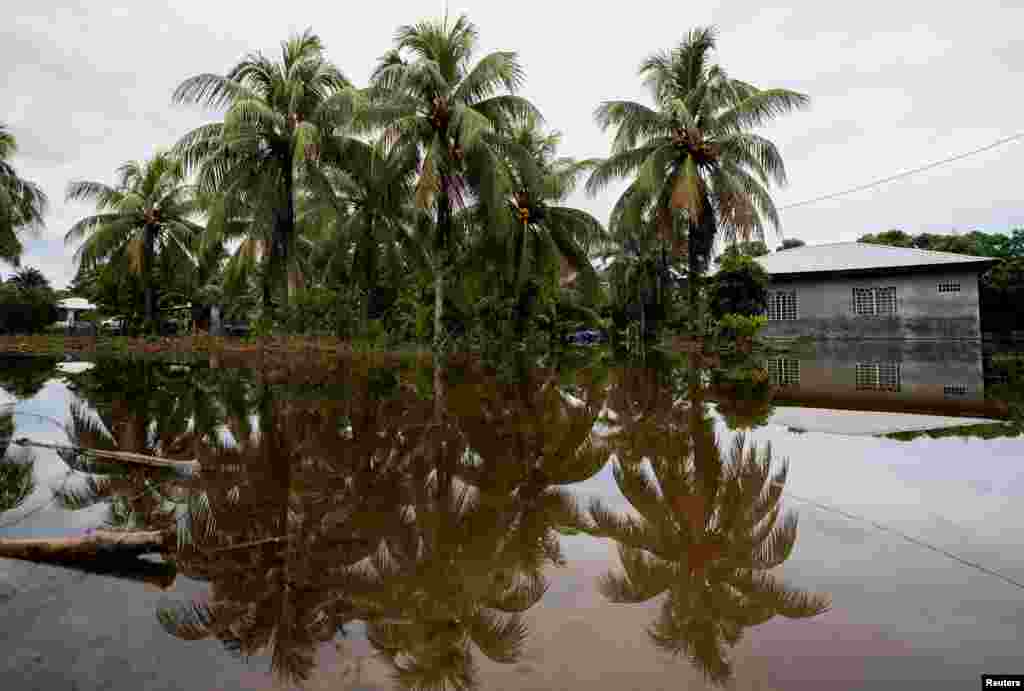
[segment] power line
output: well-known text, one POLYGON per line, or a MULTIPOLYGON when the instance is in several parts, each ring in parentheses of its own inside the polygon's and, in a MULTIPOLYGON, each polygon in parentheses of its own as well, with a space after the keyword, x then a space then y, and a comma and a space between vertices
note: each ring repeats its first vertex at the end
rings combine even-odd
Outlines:
POLYGON ((807 205, 868 189, 953 162, 989 150, 1018 139, 1024 138, 1024 131, 998 140, 988 145, 938 161, 921 166, 917 168, 880 179, 842 191, 817 197, 799 202, 784 205, 779 207, 779 211, 807 205))
POLYGON ((798 496, 786 491, 786 496, 798 502, 813 506, 824 511, 837 514, 851 520, 868 524, 880 531, 893 534, 911 543, 935 552, 967 567, 997 578, 1024 591, 1024 583, 976 562, 968 560, 954 553, 871 519, 811 499, 798 496))

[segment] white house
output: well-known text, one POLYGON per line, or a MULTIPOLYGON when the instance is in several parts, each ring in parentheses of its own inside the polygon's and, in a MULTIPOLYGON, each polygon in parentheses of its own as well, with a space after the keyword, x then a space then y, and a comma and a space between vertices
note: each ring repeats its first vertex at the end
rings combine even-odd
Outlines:
POLYGON ((980 340, 979 276, 999 260, 989 258, 853 242, 784 249, 755 259, 766 271, 770 278, 766 336, 788 337, 807 336, 818 338, 925 340, 980 340))
POLYGON ((85 312, 95 310, 96 306, 90 303, 83 298, 68 298, 58 302, 58 321, 56 325, 69 328, 74 326, 78 321, 79 316, 85 312))

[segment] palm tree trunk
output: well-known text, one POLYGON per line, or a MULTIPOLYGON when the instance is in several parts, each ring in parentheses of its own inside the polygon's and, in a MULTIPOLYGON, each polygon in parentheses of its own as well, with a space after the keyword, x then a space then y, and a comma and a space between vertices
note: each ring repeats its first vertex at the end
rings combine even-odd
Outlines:
POLYGON ((269 314, 272 304, 272 299, 271 282, 274 269, 273 265, 275 261, 272 254, 268 259, 268 275, 264 277, 262 288, 262 301, 265 314, 269 314))
POLYGON ((155 329, 155 291, 153 283, 152 268, 154 259, 155 229, 149 226, 144 229, 143 266, 145 323, 147 330, 155 329))
POLYGON ((443 290, 444 286, 442 261, 439 256, 435 258, 434 292, 435 292, 434 317, 434 343, 435 347, 439 347, 442 341, 443 335, 442 331, 443 327, 442 321, 443 307, 443 290))
POLYGON ((282 293, 282 306, 287 307, 289 300, 289 251, 295 228, 294 187, 294 172, 291 158, 290 156, 284 171, 284 181, 286 197, 286 209, 280 240, 280 267, 283 292, 282 293))
MULTIPOLYGON (((375 253, 371 250, 363 262, 365 270, 366 290, 364 317, 364 325, 368 325, 371 314, 371 303, 375 299, 376 287, 376 276, 375 253)), ((372 242, 374 237, 373 232, 373 220, 371 216, 368 222, 368 233, 372 242)))
POLYGON ((638 274, 638 299, 640 311, 640 324, 639 341, 641 349, 646 333, 645 302, 642 288, 643 282, 642 272, 638 274))
POLYGON ((442 191, 438 199, 438 221, 437 236, 435 244, 435 303, 434 326, 434 345, 437 349, 443 341, 443 300, 444 274, 447 268, 448 257, 447 252, 448 241, 451 233, 452 211, 451 201, 446 192, 442 191))

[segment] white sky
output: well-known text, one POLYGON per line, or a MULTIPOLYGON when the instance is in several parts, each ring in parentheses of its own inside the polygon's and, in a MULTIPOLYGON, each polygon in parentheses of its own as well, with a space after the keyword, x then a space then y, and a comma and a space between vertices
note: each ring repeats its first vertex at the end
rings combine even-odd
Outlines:
MULTIPOLYGON (((517 49, 528 75, 524 94, 539 107, 550 125, 564 132, 562 153, 580 158, 607 155, 610 138, 594 125, 591 113, 602 99, 648 99, 636 75, 637 64, 649 53, 671 47, 693 26, 713 23, 720 28, 719 60, 733 75, 762 87, 783 86, 810 94, 813 107, 768 129, 787 162, 790 185, 774 194, 778 206, 833 192, 971 149, 1024 130, 1021 118, 1024 45, 1017 36, 1024 23, 1024 3, 985 0, 963 3, 792 0, 790 8, 737 2, 671 3, 640 0, 628 3, 518 2, 451 3, 450 14, 466 11, 481 31, 481 50, 517 49)), ((172 90, 182 79, 202 71, 223 72, 249 50, 275 51, 281 39, 310 25, 325 40, 329 56, 360 86, 400 25, 443 13, 443 2, 419 3, 398 0, 357 6, 336 2, 137 1, 120 6, 81 0, 6 0, 0 35, 0 115, 18 138, 20 151, 14 162, 21 174, 42 184, 54 203, 43 237, 28 241, 23 263, 41 268, 58 288, 74 275, 73 249, 62 244, 68 226, 91 209, 62 203, 66 182, 79 178, 112 181, 115 168, 126 160, 145 158, 212 115, 169 103, 172 90)), ((909 232, 1002 231, 1024 223, 1018 168, 1024 141, 1018 141, 960 162, 844 198, 783 212, 783 232, 812 244, 844 240, 898 226, 909 232)), ((604 220, 621 187, 592 200, 579 193, 574 202, 604 220)))

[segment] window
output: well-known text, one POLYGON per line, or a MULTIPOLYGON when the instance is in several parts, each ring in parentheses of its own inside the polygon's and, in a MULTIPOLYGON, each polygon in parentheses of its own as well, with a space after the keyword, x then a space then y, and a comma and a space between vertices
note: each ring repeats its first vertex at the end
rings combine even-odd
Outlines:
POLYGON ((768 303, 767 316, 770 321, 795 320, 798 318, 798 305, 797 296, 795 291, 773 291, 768 293, 768 303))
POLYGON ((874 314, 874 294, 872 289, 858 288, 853 289, 854 312, 858 315, 867 315, 874 314))
POLYGON ((888 287, 886 288, 875 288, 876 313, 882 315, 896 314, 896 302, 895 287, 888 287))
POLYGON ((938 284, 937 288, 939 293, 956 293, 961 291, 961 287, 959 282, 943 282, 938 284))
POLYGON ((766 361, 766 367, 770 383, 776 386, 786 386, 799 385, 800 381, 800 364, 799 360, 790 358, 775 358, 766 361))
POLYGON ((945 385, 943 390, 946 397, 954 397, 965 396, 967 393, 967 385, 945 385))
POLYGON ((900 365, 896 362, 886 362, 882 363, 857 363, 855 371, 856 390, 868 390, 898 392, 900 388, 900 365))
POLYGON ((897 313, 896 287, 886 287, 882 288, 853 288, 853 302, 854 314, 863 316, 888 315, 897 313))

